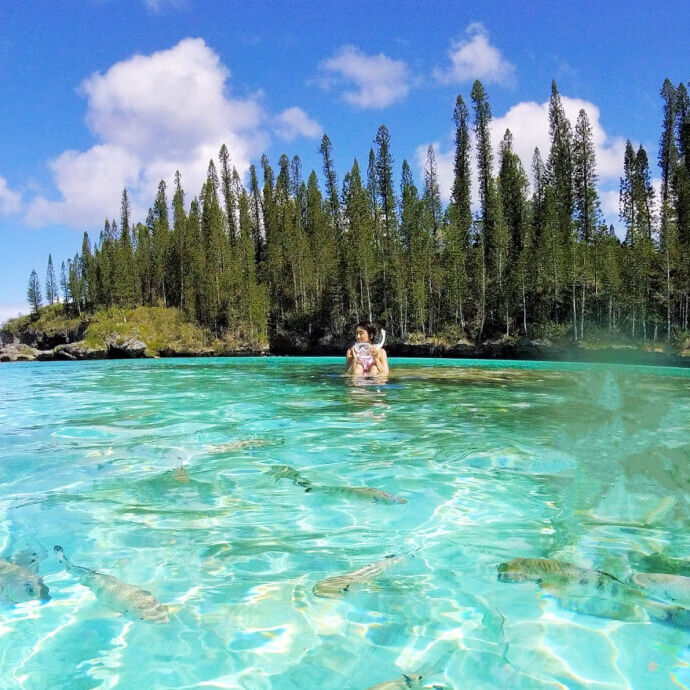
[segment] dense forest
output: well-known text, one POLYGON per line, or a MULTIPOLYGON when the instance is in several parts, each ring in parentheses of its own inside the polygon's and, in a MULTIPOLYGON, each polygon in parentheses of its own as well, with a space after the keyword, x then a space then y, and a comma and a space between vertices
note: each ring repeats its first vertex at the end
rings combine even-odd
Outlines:
MULTIPOLYGON (((145 223, 133 224, 127 190, 123 190, 119 221, 108 220, 94 245, 85 232, 80 252, 61 266, 59 282, 50 256, 44 288, 47 302, 62 300, 78 314, 109 306, 163 305, 179 307, 189 318, 218 335, 228 331, 246 339, 301 333, 312 338, 340 336, 360 319, 374 321, 400 340, 431 337, 479 340, 507 335, 628 338, 666 341, 688 328, 690 300, 690 100, 685 86, 665 81, 661 90, 663 109, 658 162, 661 172, 660 199, 654 194, 647 151, 627 143, 620 187, 620 219, 627 232, 622 242, 603 221, 598 201, 595 150, 587 114, 581 109, 574 126, 566 117, 556 84, 552 84, 549 110, 550 150, 535 149, 529 173, 513 149, 512 134, 506 130, 495 161, 489 130, 492 115, 486 91, 479 80, 472 87, 469 106, 459 94, 452 115, 455 126, 454 177, 449 205, 442 204, 434 151, 428 149, 422 189, 416 186, 408 161, 402 161, 400 183, 396 186, 389 131, 381 125, 363 166, 356 159, 341 181, 334 168, 332 143, 325 134, 321 143, 323 183, 312 170, 305 179, 299 157, 282 155, 275 170, 264 155, 258 171, 252 164, 245 187, 223 145, 199 194, 188 203, 178 171, 172 191, 161 181, 145 223), (476 156, 479 209, 472 213, 470 157, 476 156)), ((27 298, 37 311, 42 297, 38 277, 32 271, 27 298)))

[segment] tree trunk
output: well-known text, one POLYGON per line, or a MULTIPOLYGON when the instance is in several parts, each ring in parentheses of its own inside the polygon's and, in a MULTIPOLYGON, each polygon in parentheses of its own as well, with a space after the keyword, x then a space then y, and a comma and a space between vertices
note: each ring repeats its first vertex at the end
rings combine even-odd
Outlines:
POLYGON ((481 341, 485 320, 486 298, 486 285, 485 258, 484 241, 482 238, 481 257, 482 262, 481 271, 482 280, 481 299, 480 321, 478 335, 478 341, 481 341))
POLYGON ((581 314, 580 325, 580 340, 584 340, 584 329, 585 307, 585 284, 583 280, 582 289, 581 314))
POLYGON ((575 284, 573 281, 572 286, 572 298, 573 320, 573 324, 574 340, 577 341, 578 339, 577 310, 576 307, 576 299, 575 284))
POLYGON ((668 248, 666 250, 667 285, 667 340, 670 344, 671 316, 670 291, 670 258, 668 248))
POLYGON ((523 312, 523 326, 526 338, 528 334, 527 327, 527 322, 526 299, 525 292, 524 277, 522 282, 523 312))
POLYGON ((609 332, 609 336, 613 335, 612 334, 613 328, 613 319, 612 298, 613 297, 609 296, 609 309, 608 318, 609 332))

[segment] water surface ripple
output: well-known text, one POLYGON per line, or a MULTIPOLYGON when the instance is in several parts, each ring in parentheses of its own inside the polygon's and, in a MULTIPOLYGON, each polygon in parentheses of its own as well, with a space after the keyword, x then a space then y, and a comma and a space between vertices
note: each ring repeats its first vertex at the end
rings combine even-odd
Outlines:
POLYGON ((0 608, 0 688, 318 688, 359 689, 412 672, 425 672, 425 682, 456 688, 690 688, 690 631, 656 623, 622 621, 569 611, 532 583, 508 584, 497 581, 496 565, 516 557, 555 558, 627 578, 636 570, 690 575, 687 492, 690 488, 690 374, 687 370, 562 364, 395 359, 388 382, 355 382, 341 375, 343 361, 331 358, 253 358, 17 364, 0 367, 0 558, 31 548, 43 552, 40 571, 53 599, 0 608), (107 608, 59 564, 51 549, 60 543, 71 560, 147 589, 172 608, 171 621, 160 625, 128 620, 107 608), (311 590, 317 581, 361 568, 390 554, 406 555, 400 562, 338 598, 316 597, 311 590), (388 503, 332 487, 375 487, 407 502, 388 503), (316 488, 270 474, 273 465, 289 465, 316 488))

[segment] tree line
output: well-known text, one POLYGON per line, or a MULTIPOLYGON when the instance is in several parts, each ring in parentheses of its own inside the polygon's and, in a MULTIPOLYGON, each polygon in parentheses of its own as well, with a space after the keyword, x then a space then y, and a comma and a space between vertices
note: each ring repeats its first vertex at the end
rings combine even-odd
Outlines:
MULTIPOLYGON (((249 169, 248 186, 243 183, 224 144, 209 165, 206 181, 188 206, 178 171, 171 191, 162 180, 145 222, 133 224, 127 190, 123 190, 119 221, 107 220, 95 245, 85 231, 80 252, 61 266, 59 287, 50 256, 44 290, 49 303, 61 299, 78 314, 106 306, 172 305, 217 335, 227 332, 250 339, 283 334, 339 337, 359 319, 373 320, 401 339, 435 336, 479 340, 504 334, 540 335, 560 333, 576 340, 595 335, 670 340, 675 332, 687 330, 690 305, 690 100, 684 83, 675 87, 667 78, 661 90, 663 113, 658 162, 661 172, 661 195, 654 194, 647 151, 627 141, 620 187, 620 219, 627 234, 620 241, 603 220, 597 190, 597 166, 591 124, 581 109, 574 126, 567 118, 555 82, 549 100, 549 151, 534 150, 529 176, 513 147, 512 133, 505 131, 495 160, 490 134, 491 108, 481 81, 473 83, 469 107, 459 94, 454 105, 455 149, 451 196, 448 205, 442 204, 434 148, 428 148, 421 189, 416 185, 407 160, 402 161, 400 183, 396 186, 388 128, 380 125, 364 167, 356 159, 340 181, 334 165, 332 143, 326 134, 321 141, 322 187, 314 170, 304 179, 300 158, 282 155, 275 170, 265 156, 249 169), (471 157, 476 159, 479 206, 474 213, 471 202, 471 157)), ((31 273, 27 298, 37 311, 42 294, 36 273, 31 273)))

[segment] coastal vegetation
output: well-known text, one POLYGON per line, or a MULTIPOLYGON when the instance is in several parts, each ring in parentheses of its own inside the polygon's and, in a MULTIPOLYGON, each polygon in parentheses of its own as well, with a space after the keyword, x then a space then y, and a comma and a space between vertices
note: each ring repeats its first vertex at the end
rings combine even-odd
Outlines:
POLYGON ((216 338, 211 331, 191 322, 179 309, 172 307, 140 307, 126 308, 113 306, 99 309, 91 313, 73 314, 64 303, 43 306, 37 315, 26 315, 9 321, 1 330, 4 341, 16 343, 13 354, 15 359, 85 359, 112 356, 215 355, 253 353, 264 353, 269 349, 266 339, 232 335, 229 331, 216 338), (127 343, 139 343, 139 352, 127 352, 121 346, 127 343))
MULTIPOLYGON (((304 336, 312 343, 340 340, 362 318, 381 324, 396 342, 482 342, 489 339, 525 337, 575 341, 625 341, 680 347, 687 342, 690 311, 690 101, 685 85, 665 81, 661 90, 663 109, 658 163, 661 171, 660 194, 655 193, 647 151, 627 141, 620 191, 620 219, 626 234, 621 240, 603 220, 598 196, 595 149, 586 112, 581 110, 574 124, 567 119, 556 84, 552 84, 549 112, 550 150, 535 149, 529 171, 513 150, 512 134, 506 130, 495 160, 490 136, 491 108, 483 84, 475 81, 468 102, 459 94, 452 115, 455 128, 454 176, 449 204, 442 204, 434 149, 429 146, 421 189, 414 181, 408 161, 402 160, 400 180, 396 182, 388 129, 381 124, 368 153, 341 176, 335 170, 332 143, 324 134, 320 149, 323 164, 321 185, 315 170, 303 175, 300 157, 282 155, 275 170, 264 155, 243 184, 225 145, 209 164, 207 178, 199 194, 189 200, 178 171, 172 190, 161 180, 145 223, 133 222, 127 190, 123 191, 119 219, 107 219, 95 243, 86 231, 79 252, 61 265, 58 280, 50 256, 44 290, 49 305, 62 301, 61 319, 88 319, 87 340, 102 342, 117 314, 127 314, 129 331, 152 345, 158 336, 147 336, 142 319, 161 318, 165 308, 174 308, 174 339, 182 343, 264 343, 304 336), (475 158, 479 205, 473 208, 471 158, 475 158)), ((39 280, 33 271, 27 293, 38 326, 44 317, 39 280)))

